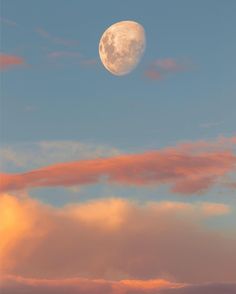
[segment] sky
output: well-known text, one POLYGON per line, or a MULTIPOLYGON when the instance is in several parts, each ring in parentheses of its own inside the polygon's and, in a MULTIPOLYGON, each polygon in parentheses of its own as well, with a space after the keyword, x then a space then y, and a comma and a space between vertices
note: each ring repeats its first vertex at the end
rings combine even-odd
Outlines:
POLYGON ((24 292, 31 293, 46 293, 133 294, 236 293, 236 288, 236 198, 236 120, 235 112, 236 74, 235 1, 203 0, 198 1, 180 0, 121 1, 43 0, 34 2, 29 0, 2 0, 0 17, 1 33, 0 60, 1 81, 0 142, 0 232, 3 237, 0 241, 0 293, 11 294, 24 292), (100 39, 105 30, 115 22, 131 20, 143 25, 146 36, 146 49, 137 67, 127 75, 117 76, 108 71, 101 62, 98 49, 100 39))

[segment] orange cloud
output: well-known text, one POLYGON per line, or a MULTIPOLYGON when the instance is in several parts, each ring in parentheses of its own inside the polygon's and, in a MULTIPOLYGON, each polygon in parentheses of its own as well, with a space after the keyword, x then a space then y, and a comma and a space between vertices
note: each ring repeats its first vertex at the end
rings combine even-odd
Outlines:
POLYGON ((124 280, 116 281, 100 279, 71 278, 69 279, 56 279, 52 280, 40 279, 35 279, 25 278, 18 276, 4 276, 0 281, 0 290, 2 290, 7 294, 13 294, 20 289, 24 292, 31 293, 65 293, 65 291, 70 293, 99 294, 101 293, 106 294, 146 293, 153 293, 153 291, 158 291, 165 289, 175 289, 182 288, 186 285, 182 283, 173 283, 166 280, 156 279, 158 280, 124 280))
MULTIPOLYGON (((202 192, 216 184, 221 180, 229 173, 234 171, 236 166, 236 156, 232 151, 226 150, 224 145, 222 145, 223 150, 218 150, 219 141, 214 144, 200 141, 195 144, 185 144, 178 146, 157 151, 153 151, 137 154, 119 155, 113 157, 54 164, 50 166, 19 174, 1 174, 0 191, 5 191, 18 190, 39 187, 62 186, 87 185, 103 182, 107 182, 113 184, 142 186, 167 184, 171 186, 171 190, 175 193, 190 194, 202 192)), ((235 144, 235 138, 229 138, 230 144, 235 144)), ((227 139, 225 145, 229 144, 227 139)))
POLYGON ((11 55, 4 54, 0 53, 0 70, 3 70, 8 69, 15 66, 23 65, 24 63, 24 59, 22 57, 11 55))
POLYGON ((127 280, 115 281, 100 279, 101 280, 79 278, 61 279, 33 279, 16 276, 5 276, 0 279, 0 289, 1 293, 10 294, 24 293, 45 294, 62 294, 66 293, 75 294, 81 293, 86 294, 157 294, 196 294, 200 293, 209 294, 234 294, 236 290, 236 283, 216 283, 198 284, 190 285, 192 284, 175 283, 165 280, 127 280))
MULTIPOLYGON (((229 238, 227 232, 211 230, 203 225, 206 212, 202 209, 203 205, 183 203, 158 202, 139 204, 122 199, 106 199, 68 205, 60 208, 56 208, 43 204, 24 195, 17 197, 5 194, 0 197, 0 250, 0 275, 22 276, 37 279, 65 279, 77 276, 88 279, 123 280, 122 284, 127 288, 130 284, 145 291, 152 286, 157 287, 156 277, 187 283, 222 282, 229 282, 235 280, 236 264, 236 245, 234 237, 229 238), (155 279, 151 282, 130 282, 130 280, 146 280, 155 279)), ((213 215, 211 210, 209 216, 213 215)))

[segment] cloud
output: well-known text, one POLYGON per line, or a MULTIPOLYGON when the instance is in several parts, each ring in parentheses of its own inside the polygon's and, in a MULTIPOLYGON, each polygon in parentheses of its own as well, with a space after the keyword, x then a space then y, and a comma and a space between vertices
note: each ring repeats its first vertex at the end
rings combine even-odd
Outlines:
POLYGON ((77 58, 81 58, 81 54, 79 52, 63 51, 53 51, 55 52, 50 52, 48 55, 49 58, 59 58, 68 57, 77 58))
POLYGON ((188 194, 200 193, 223 181, 225 176, 235 171, 236 163, 236 156, 232 150, 226 150, 224 144, 235 144, 235 137, 230 138, 222 138, 214 143, 201 141, 194 143, 187 143, 179 146, 166 148, 162 150, 152 151, 136 154, 117 155, 112 157, 92 159, 69 162, 59 163, 20 174, 11 174, 1 173, 0 191, 5 191, 18 190, 41 187, 61 186, 68 187, 76 185, 89 185, 103 182, 113 184, 139 186, 162 185, 170 185, 171 191, 175 193, 188 194), (217 150, 221 144, 223 150, 217 150))
POLYGON ((23 58, 18 56, 3 54, 4 53, 0 53, 0 70, 4 70, 17 66, 26 64, 23 58))
POLYGON ((200 124, 200 127, 208 129, 207 128, 217 127, 221 125, 222 125, 223 122, 222 121, 220 122, 209 122, 200 124))
POLYGON ((43 38, 48 40, 53 43, 70 47, 73 46, 78 46, 79 44, 78 40, 74 40, 66 39, 58 37, 53 36, 48 32, 41 28, 37 28, 35 31, 43 38))
POLYGON ((8 26, 13 27, 17 26, 17 23, 13 21, 6 18, 0 17, 0 22, 8 26))
MULTIPOLYGON (((124 280, 158 280, 162 279, 187 283, 226 282, 235 281, 236 263, 236 244, 235 233, 207 228, 204 221, 206 213, 202 208, 202 204, 159 202, 139 203, 117 198, 111 198, 71 204, 60 208, 55 208, 31 199, 27 195, 17 196, 6 194, 0 197, 0 232, 1 236, 0 245, 1 275, 10 275, 28 277, 35 279, 69 279, 75 277, 79 277, 87 279, 124 280)), ((211 210, 208 217, 217 217, 218 211, 214 216, 211 210)), ((136 283, 140 289, 140 284, 136 283)))
POLYGON ((13 276, 8 276, 1 279, 0 289, 2 293, 8 294, 27 293, 33 293, 37 294, 41 293, 50 294, 64 294, 69 292, 71 294, 115 294, 197 294, 201 293, 208 294, 234 294, 236 290, 236 283, 216 283, 197 285, 187 285, 179 283, 174 283, 164 280, 149 280, 145 281, 141 280, 123 280, 119 281, 99 280, 92 280, 79 278, 55 280, 25 279, 27 278, 13 276))
POLYGON ((145 76, 150 79, 153 80, 162 80, 163 78, 162 74, 156 70, 154 69, 150 69, 146 71, 145 72, 145 76))
POLYGON ((106 294, 145 293, 153 293, 153 291, 158 291, 162 289, 170 289, 183 287, 183 284, 174 283, 164 280, 149 280, 145 281, 139 280, 126 280, 116 281, 102 280, 104 279, 97 280, 78 278, 69 279, 49 280, 32 279, 28 279, 21 277, 13 276, 9 276, 3 278, 1 282, 0 290, 7 294, 13 294, 18 293, 19 290, 23 292, 32 293, 68 293, 99 294, 101 293, 106 294))
MULTIPOLYGON (((101 157, 112 156, 120 155, 121 151, 116 148, 106 145, 89 143, 85 143, 78 141, 62 141, 42 141, 29 143, 7 144, 2 145, 0 151, 0 160, 2 168, 6 170, 23 170, 31 168, 36 168, 45 165, 52 164, 56 162, 63 162, 75 160, 88 159, 93 159, 101 157)), ((34 111, 35 109, 31 107, 25 111, 34 111)))
POLYGON ((152 62, 151 64, 144 73, 144 75, 148 78, 152 80, 160 80, 164 79, 167 75, 175 73, 188 71, 192 69, 192 65, 188 62, 184 61, 177 61, 176 59, 170 58, 167 58, 163 59, 159 59, 152 62))
POLYGON ((94 66, 97 64, 97 60, 95 59, 89 59, 82 55, 80 52, 76 51, 53 51, 49 53, 48 52, 47 56, 49 59, 55 62, 62 61, 66 60, 68 63, 68 60, 75 62, 75 61, 79 63, 81 66, 88 67, 94 66))

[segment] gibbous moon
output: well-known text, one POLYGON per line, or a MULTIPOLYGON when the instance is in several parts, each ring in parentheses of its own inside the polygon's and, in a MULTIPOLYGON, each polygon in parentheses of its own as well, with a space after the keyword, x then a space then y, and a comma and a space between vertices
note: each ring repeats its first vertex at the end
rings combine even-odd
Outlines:
POLYGON ((100 58, 105 68, 110 72, 115 75, 121 76, 129 73, 136 67, 140 60, 144 52, 146 44, 145 33, 144 29, 139 23, 132 21, 122 21, 114 24, 109 27, 103 34, 100 40, 99 45, 99 52, 100 58))

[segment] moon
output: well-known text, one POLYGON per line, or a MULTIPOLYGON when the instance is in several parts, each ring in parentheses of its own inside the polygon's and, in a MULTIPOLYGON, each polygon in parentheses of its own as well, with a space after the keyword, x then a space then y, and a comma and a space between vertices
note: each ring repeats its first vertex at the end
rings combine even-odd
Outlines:
POLYGON ((122 21, 113 24, 104 32, 100 40, 99 45, 99 53, 102 63, 107 70, 111 73, 115 75, 120 76, 125 75, 131 72, 138 64, 145 50, 146 44, 145 31, 142 25, 134 21, 122 21))

